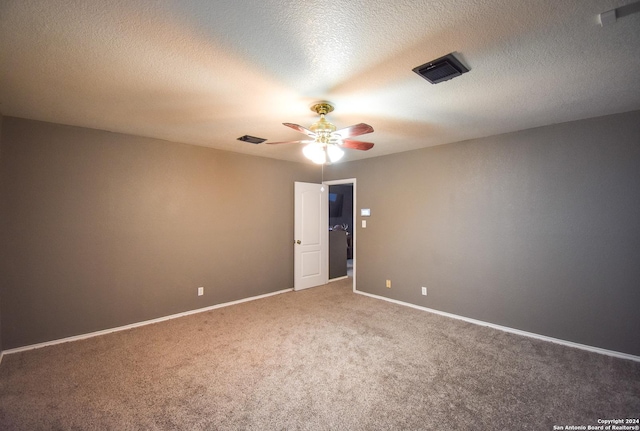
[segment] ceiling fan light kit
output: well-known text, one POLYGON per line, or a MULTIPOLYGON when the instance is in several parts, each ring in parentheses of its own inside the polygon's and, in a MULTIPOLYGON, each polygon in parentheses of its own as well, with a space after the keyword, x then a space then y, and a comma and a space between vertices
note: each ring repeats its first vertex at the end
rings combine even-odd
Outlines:
POLYGON ((317 164, 323 164, 327 163, 327 160, 332 163, 336 162, 341 159, 345 152, 336 144, 326 145, 319 144, 315 142, 311 142, 303 148, 303 154, 312 161, 317 164))
POLYGON ((306 140, 282 142, 268 142, 268 144, 299 143, 306 144, 303 150, 305 157, 318 164, 324 164, 328 161, 332 163, 336 162, 342 158, 344 154, 343 148, 347 148, 366 151, 370 149, 375 145, 372 143, 346 139, 348 138, 374 132, 373 128, 369 125, 361 123, 338 130, 336 130, 336 126, 326 120, 325 115, 333 111, 334 107, 329 102, 319 102, 311 106, 311 110, 320 115, 320 119, 309 127, 309 129, 299 125, 290 123, 284 123, 282 124, 304 134, 312 138, 312 140, 306 140))

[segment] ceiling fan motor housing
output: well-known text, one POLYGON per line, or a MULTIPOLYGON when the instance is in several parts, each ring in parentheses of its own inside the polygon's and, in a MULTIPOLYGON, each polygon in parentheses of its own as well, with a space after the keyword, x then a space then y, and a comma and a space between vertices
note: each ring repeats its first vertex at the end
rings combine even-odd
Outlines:
POLYGON ((328 143, 332 133, 336 131, 336 126, 331 123, 324 118, 324 114, 322 114, 320 120, 310 126, 310 130, 316 134, 320 141, 324 143, 328 143))
POLYGON ((336 131, 336 126, 325 119, 325 114, 332 112, 334 108, 330 103, 322 102, 313 105, 310 109, 320 115, 320 120, 311 125, 309 129, 316 134, 316 142, 323 144, 335 143, 331 141, 337 141, 331 134, 336 131))

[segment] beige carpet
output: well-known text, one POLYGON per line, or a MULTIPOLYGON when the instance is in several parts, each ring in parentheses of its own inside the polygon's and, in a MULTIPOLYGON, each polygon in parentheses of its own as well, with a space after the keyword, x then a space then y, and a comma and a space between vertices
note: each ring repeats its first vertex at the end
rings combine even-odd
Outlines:
POLYGON ((5 356, 0 369, 0 430, 294 430, 552 430, 554 425, 595 425, 598 419, 640 417, 640 364, 526 338, 353 294, 348 279, 313 289, 281 295, 91 339, 5 356))

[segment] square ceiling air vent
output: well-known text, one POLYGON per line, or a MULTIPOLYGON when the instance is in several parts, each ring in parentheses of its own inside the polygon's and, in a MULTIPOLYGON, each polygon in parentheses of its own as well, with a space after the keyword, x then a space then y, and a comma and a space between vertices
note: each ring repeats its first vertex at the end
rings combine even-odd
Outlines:
POLYGON ((236 139, 238 140, 254 144, 259 144, 267 140, 267 139, 256 137, 249 135, 245 135, 238 138, 236 139))
POLYGON ((424 64, 413 69, 413 71, 433 84, 436 84, 451 79, 469 71, 452 53, 424 64))

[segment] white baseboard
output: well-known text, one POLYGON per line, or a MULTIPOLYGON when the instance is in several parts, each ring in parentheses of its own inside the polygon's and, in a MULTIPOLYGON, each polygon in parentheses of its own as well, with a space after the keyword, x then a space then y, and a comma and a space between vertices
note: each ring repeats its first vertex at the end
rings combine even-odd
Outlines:
POLYGON ((514 334, 563 345, 605 355, 633 361, 640 362, 640 356, 610 350, 582 344, 569 341, 546 336, 516 329, 466 317, 429 308, 365 292, 356 290, 354 287, 354 292, 369 297, 382 300, 447 317, 464 321, 470 323, 495 329, 514 334))
MULTIPOLYGON (((381 296, 353 289, 355 293, 381 300, 401 305, 478 325, 488 327, 506 332, 576 348, 609 356, 640 362, 640 356, 610 350, 582 344, 533 333, 512 328, 462 316, 433 309, 381 296)), ((84 334, 11 349, 0 351, 0 365, 4 355, 12 354, 34 349, 90 338, 111 333, 135 328, 212 310, 255 300, 293 291, 291 288, 265 294, 184 312, 132 324, 84 334)), ((333 279, 329 281, 336 281, 340 279, 333 279)))
POLYGON ((328 282, 333 282, 341 280, 348 278, 348 276, 346 275, 344 276, 338 277, 331 279, 328 280, 328 282))
POLYGON ((127 330, 190 315, 204 312, 264 298, 293 291, 293 288, 278 291, 260 295, 215 305, 188 311, 158 318, 135 323, 123 326, 93 332, 40 343, 25 346, 11 349, 4 350, 0 355, 1 362, 1 355, 17 353, 49 346, 75 341, 81 340, 120 331, 127 330))

